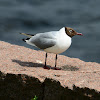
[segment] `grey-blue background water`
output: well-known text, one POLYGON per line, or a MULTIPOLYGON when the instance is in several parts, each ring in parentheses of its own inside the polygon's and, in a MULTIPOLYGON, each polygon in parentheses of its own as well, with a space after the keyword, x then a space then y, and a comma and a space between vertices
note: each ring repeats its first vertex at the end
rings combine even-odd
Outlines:
POLYGON ((0 40, 8 42, 14 44, 25 46, 30 48, 37 49, 24 43, 21 39, 24 38, 26 38, 18 33, 23 32, 28 33, 33 34, 31 33, 35 34, 39 32, 42 32, 58 30, 63 27, 66 26, 74 28, 75 30, 84 34, 84 36, 77 36, 73 37, 73 42, 71 46, 66 52, 62 53, 62 54, 70 57, 74 57, 79 58, 85 61, 99 62, 100 64, 100 0, 0 0, 0 40))

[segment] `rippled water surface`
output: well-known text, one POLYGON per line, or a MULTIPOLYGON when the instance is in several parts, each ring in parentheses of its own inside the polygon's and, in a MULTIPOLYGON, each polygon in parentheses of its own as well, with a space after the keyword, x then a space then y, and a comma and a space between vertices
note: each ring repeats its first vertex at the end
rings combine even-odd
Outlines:
POLYGON ((61 54, 71 57, 74 57, 79 58, 85 61, 89 61, 96 62, 100 63, 100 0, 54 0, 0 0, 0 40, 2 40, 11 43, 24 46, 31 48, 36 49, 36 48, 30 46, 21 41, 22 38, 26 38, 18 33, 23 32, 32 34, 35 34, 39 32, 53 31, 58 30, 63 27, 66 26, 74 28, 75 30, 84 34, 84 36, 77 36, 73 37, 73 41, 71 47, 65 52, 61 54))

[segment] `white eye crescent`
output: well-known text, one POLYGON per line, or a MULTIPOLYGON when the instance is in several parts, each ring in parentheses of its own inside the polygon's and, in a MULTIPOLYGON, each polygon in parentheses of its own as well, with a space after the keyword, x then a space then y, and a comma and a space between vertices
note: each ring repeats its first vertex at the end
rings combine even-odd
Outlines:
POLYGON ((72 33, 72 30, 69 30, 70 33, 72 33))

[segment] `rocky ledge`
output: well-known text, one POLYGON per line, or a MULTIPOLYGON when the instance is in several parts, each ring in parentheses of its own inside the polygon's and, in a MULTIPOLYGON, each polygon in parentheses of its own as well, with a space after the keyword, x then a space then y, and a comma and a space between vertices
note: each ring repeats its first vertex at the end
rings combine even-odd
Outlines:
MULTIPOLYGON (((51 70, 43 69, 44 64, 45 52, 41 51, 38 51, 27 48, 20 46, 10 44, 6 42, 0 41, 0 100, 30 100, 36 95, 38 98, 38 100, 100 100, 100 64, 93 62, 85 62, 76 58, 70 58, 65 56, 59 55, 58 56, 58 61, 57 66, 61 68, 63 70, 57 70, 49 69, 51 70)), ((47 62, 48 66, 54 66, 54 64, 55 54, 49 54, 48 57, 47 62)))

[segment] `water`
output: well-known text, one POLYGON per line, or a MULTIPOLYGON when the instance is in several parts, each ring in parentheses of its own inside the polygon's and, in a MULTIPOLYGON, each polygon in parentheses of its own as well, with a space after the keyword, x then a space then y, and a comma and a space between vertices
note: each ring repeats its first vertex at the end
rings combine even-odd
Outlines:
POLYGON ((100 6, 100 0, 87 0, 89 1, 83 0, 85 1, 81 0, 0 0, 0 40, 5 41, 10 43, 19 45, 31 48, 36 49, 36 48, 30 46, 21 41, 22 38, 26 38, 18 33, 23 32, 33 34, 35 34, 39 32, 53 31, 58 30, 63 27, 66 26, 74 28, 77 31, 83 33, 84 36, 77 36, 73 37, 73 41, 71 47, 65 52, 61 54, 64 55, 71 57, 78 58, 85 61, 90 62, 88 61, 96 62, 100 63, 100 10, 99 12, 100 6))

